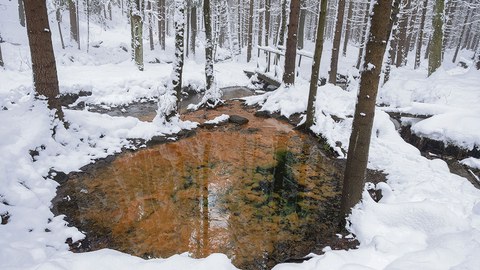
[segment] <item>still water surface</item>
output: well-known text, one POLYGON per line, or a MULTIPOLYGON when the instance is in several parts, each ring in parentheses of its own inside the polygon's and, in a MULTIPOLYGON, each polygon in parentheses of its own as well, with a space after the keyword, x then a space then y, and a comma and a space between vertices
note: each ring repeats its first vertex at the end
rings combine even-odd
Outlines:
POLYGON ((224 113, 241 115, 250 119, 249 123, 241 127, 231 124, 212 129, 199 128, 194 136, 174 142, 157 145, 146 149, 121 154, 112 162, 72 176, 60 189, 59 194, 71 197, 69 202, 60 202, 60 207, 74 225, 87 232, 90 242, 90 250, 107 247, 143 257, 167 257, 177 253, 188 252, 194 257, 204 257, 217 252, 226 253, 236 266, 245 269, 267 269, 288 258, 306 255, 316 246, 322 246, 322 237, 332 233, 335 207, 338 203, 339 191, 337 170, 331 161, 321 152, 319 144, 311 137, 292 129, 290 125, 272 118, 257 118, 242 108, 239 102, 232 102, 216 111, 200 111, 185 116, 191 120, 202 122, 224 113))

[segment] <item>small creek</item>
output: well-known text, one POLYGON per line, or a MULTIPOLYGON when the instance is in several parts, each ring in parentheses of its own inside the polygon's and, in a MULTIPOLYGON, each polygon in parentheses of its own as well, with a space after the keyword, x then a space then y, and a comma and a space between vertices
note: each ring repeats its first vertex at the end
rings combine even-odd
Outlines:
POLYGON ((272 118, 261 118, 253 116, 253 110, 244 109, 239 101, 232 101, 217 109, 184 114, 185 119, 201 122, 222 114, 236 114, 250 119, 247 124, 240 126, 231 123, 211 129, 199 128, 194 136, 183 139, 117 155, 113 161, 90 167, 85 172, 69 174, 69 180, 60 186, 54 208, 59 213, 66 214, 68 222, 86 232, 87 238, 76 251, 93 250, 108 247, 145 258, 154 257, 167 257, 178 253, 189 252, 194 257, 204 257, 217 252, 224 253, 231 257, 235 266, 245 269, 267 269, 289 258, 297 258, 324 247, 327 239, 335 233, 340 191, 340 170, 336 164, 322 153, 320 144, 310 136, 292 129, 291 125, 272 118))

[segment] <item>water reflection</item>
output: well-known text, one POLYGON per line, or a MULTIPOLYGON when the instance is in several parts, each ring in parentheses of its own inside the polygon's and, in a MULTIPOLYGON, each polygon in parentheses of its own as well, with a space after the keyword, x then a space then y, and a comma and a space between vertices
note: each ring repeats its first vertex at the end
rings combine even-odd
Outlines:
POLYGON ((217 111, 198 112, 187 117, 191 119, 212 118, 223 113, 238 114, 249 118, 250 122, 244 127, 229 125, 211 130, 198 130, 197 135, 177 142, 159 145, 132 153, 122 154, 110 164, 76 176, 61 187, 60 193, 67 193, 79 207, 71 218, 77 226, 90 232, 90 239, 108 239, 105 241, 91 241, 92 249, 110 247, 136 255, 147 257, 165 257, 188 251, 195 257, 203 257, 215 252, 222 252, 232 257, 235 265, 245 269, 267 269, 289 257, 304 255, 320 242, 322 234, 331 233, 326 215, 331 215, 330 205, 337 200, 339 192, 337 183, 334 179, 335 169, 323 155, 314 140, 302 134, 292 130, 290 126, 273 119, 256 118, 236 105, 223 107, 217 111))

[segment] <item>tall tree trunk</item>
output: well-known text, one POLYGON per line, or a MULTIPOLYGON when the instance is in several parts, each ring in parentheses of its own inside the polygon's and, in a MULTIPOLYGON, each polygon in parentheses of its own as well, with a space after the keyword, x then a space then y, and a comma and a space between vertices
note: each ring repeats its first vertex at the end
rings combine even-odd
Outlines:
POLYGON ((344 16, 345 8, 345 0, 339 0, 338 3, 337 16, 337 20, 335 28, 335 32, 333 42, 331 61, 330 69, 329 74, 329 83, 336 85, 336 78, 338 67, 339 53, 342 33, 344 16))
POLYGON ((315 113, 315 103, 317 92, 319 75, 319 71, 323 49, 325 27, 326 23, 327 0, 321 0, 321 4, 320 13, 318 19, 315 47, 313 62, 312 67, 310 83, 309 94, 307 105, 305 128, 309 128, 313 125, 315 113))
POLYGON ((461 46, 463 37, 464 37, 467 26, 467 23, 469 19, 471 10, 467 4, 467 13, 463 22, 461 33, 456 48, 452 61, 454 63, 455 63, 461 46))
POLYGON ((432 22, 432 25, 434 29, 431 41, 429 57, 428 76, 432 74, 441 66, 442 60, 442 49, 443 27, 444 1, 445 0, 437 0, 435 3, 434 14, 432 22))
POLYGON ((165 50, 166 29, 166 11, 165 7, 166 5, 165 0, 158 0, 157 6, 158 12, 158 29, 159 43, 161 47, 162 50, 165 50))
POLYGON ((365 181, 365 176, 369 153, 370 142, 375 110, 375 105, 383 59, 390 34, 391 28, 391 18, 392 0, 378 0, 373 7, 373 12, 371 18, 371 26, 368 41, 366 45, 364 65, 361 73, 360 86, 352 127, 352 131, 348 149, 347 162, 344 177, 341 205, 342 219, 349 214, 351 208, 360 201, 365 181))
POLYGON ((398 36, 399 32, 397 27, 393 27, 393 26, 397 26, 400 9, 399 5, 401 0, 399 0, 394 2, 394 6, 392 8, 391 15, 392 19, 390 22, 393 24, 388 28, 393 29, 391 28, 395 29, 391 34, 390 43, 387 60, 385 64, 385 69, 383 85, 384 84, 388 82, 390 77, 391 67, 395 59, 397 46, 398 36))
POLYGON ((459 1, 448 1, 448 5, 445 16, 445 27, 443 43, 442 45, 444 50, 449 47, 450 40, 452 40, 451 36, 452 36, 454 17, 453 19, 453 14, 455 14, 458 6, 459 1))
POLYGON ((191 29, 191 37, 190 42, 191 42, 190 46, 191 48, 191 52, 194 56, 195 52, 196 41, 197 31, 197 9, 196 4, 194 4, 191 9, 191 15, 190 13, 191 19, 190 17, 191 29))
POLYGON ((264 21, 262 3, 264 1, 260 0, 258 2, 258 17, 259 15, 258 23, 259 21, 258 31, 257 42, 258 46, 262 46, 263 42, 263 31, 265 24, 264 26, 264 21))
POLYGON ((249 14, 248 31, 248 35, 247 40, 248 38, 247 47, 247 62, 250 62, 252 54, 253 38, 253 22, 254 0, 249 0, 249 14))
POLYGON ((153 14, 153 10, 152 5, 150 1, 147 1, 148 18, 149 36, 149 44, 150 50, 154 51, 154 46, 153 29, 153 22, 152 18, 153 14))
POLYGON ((77 10, 76 4, 74 0, 68 0, 69 5, 70 25, 70 35, 71 39, 75 41, 78 45, 80 43, 79 34, 77 10))
POLYGON ((265 46, 269 46, 270 30, 270 19, 271 14, 270 10, 271 6, 271 0, 265 0, 265 46))
POLYGON ((175 6, 174 22, 175 28, 175 57, 174 68, 172 81, 173 89, 175 93, 176 97, 176 112, 178 113, 182 90, 182 83, 184 60, 184 43, 185 21, 185 4, 183 0, 174 0, 175 6))
POLYGON ((242 6, 243 2, 241 0, 237 0, 237 30, 238 48, 238 54, 242 54, 241 53, 243 47, 242 32, 242 18, 243 10, 242 6))
POLYGON ((290 7, 290 11, 287 38, 285 56, 285 65, 283 77, 283 81, 285 85, 293 85, 295 81, 296 54, 297 44, 297 34, 299 17, 300 7, 300 0, 291 0, 290 7))
POLYGON ((297 48, 300 50, 304 48, 305 30, 305 29, 306 9, 303 7, 305 3, 305 1, 303 0, 301 1, 301 5, 298 29, 298 33, 297 48))
POLYGON ((141 14, 141 4, 140 0, 133 0, 131 8, 131 14, 132 42, 132 46, 133 56, 135 64, 140 71, 144 71, 143 52, 143 20, 141 14))
POLYGON ((396 63, 396 67, 399 67, 405 65, 407 54, 408 53, 407 48, 407 37, 408 23, 410 16, 411 0, 402 0, 402 10, 400 14, 399 29, 398 35, 397 52, 396 63))
POLYGON ((51 33, 49 24, 46 4, 46 0, 24 0, 25 11, 28 37, 32 62, 33 82, 36 93, 47 98, 48 105, 50 109, 55 110, 56 116, 63 122, 63 112, 58 98, 59 94, 59 87, 54 53, 52 44, 51 33))
POLYGON ((359 53, 356 65, 356 68, 359 69, 363 58, 364 50, 364 49, 366 45, 366 36, 368 28, 368 19, 370 16, 369 11, 370 13, 370 5, 371 1, 367 1, 366 8, 366 12, 364 18, 361 34, 361 39, 359 53))
MULTIPOLYGON (((65 46, 62 32, 61 27, 61 14, 60 7, 57 7, 56 12, 56 19, 59 33, 62 49, 65 49, 65 46)), ((22 1, 24 0, 20 0, 22 1)))
POLYGON ((351 30, 352 21, 353 9, 353 4, 354 0, 350 0, 349 2, 347 19, 346 26, 345 34, 344 38, 343 49, 342 55, 345 57, 346 56, 348 43, 351 30))
POLYGON ((186 28, 185 47, 185 57, 189 57, 190 33, 191 24, 190 23, 190 6, 191 2, 187 2, 189 3, 186 7, 186 16, 185 14, 186 20, 186 24, 185 22, 186 28))
POLYGON ((3 40, 0 34, 0 67, 4 67, 4 63, 1 49, 1 45, 3 42, 3 40))
POLYGON ((417 44, 415 58, 414 69, 417 69, 420 65, 420 61, 423 42, 424 30, 425 21, 428 3, 428 0, 424 0, 423 2, 421 19, 419 29, 417 44))
POLYGON ((212 31, 211 8, 210 0, 204 0, 203 10, 206 41, 205 49, 206 61, 205 67, 206 83, 206 91, 210 90, 213 86, 214 82, 214 63, 213 48, 212 31))
POLYGON ((285 41, 285 37, 287 16, 287 1, 289 0, 279 0, 282 1, 281 18, 281 25, 279 29, 278 40, 278 46, 283 46, 285 41))
POLYGON ((19 22, 22 27, 25 27, 25 14, 23 0, 18 0, 18 10, 19 18, 19 22))

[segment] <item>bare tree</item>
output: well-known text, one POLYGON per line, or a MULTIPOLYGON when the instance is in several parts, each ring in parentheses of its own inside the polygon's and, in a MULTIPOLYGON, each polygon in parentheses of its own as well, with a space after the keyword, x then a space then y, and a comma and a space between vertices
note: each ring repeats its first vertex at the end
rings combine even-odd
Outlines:
POLYGON ((295 81, 296 54, 297 44, 297 34, 299 18, 300 6, 300 0, 291 0, 290 7, 290 12, 287 38, 285 54, 285 66, 284 70, 283 79, 284 84, 289 85, 293 85, 295 81))
POLYGON ((337 20, 335 28, 335 32, 333 42, 331 61, 330 69, 329 74, 329 83, 336 85, 336 79, 338 67, 339 53, 342 33, 344 13, 345 11, 345 0, 339 0, 338 3, 337 16, 337 20))
POLYGON ((415 58, 414 68, 417 69, 420 65, 421 52, 423 43, 424 29, 426 15, 428 3, 428 0, 423 0, 422 13, 420 23, 418 36, 417 43, 415 58))
POLYGON ((75 0, 68 0, 69 7, 70 23, 70 38, 76 42, 80 48, 80 41, 79 30, 78 17, 77 8, 75 0))
POLYGON ((321 4, 320 13, 318 19, 315 47, 312 69, 311 76, 309 94, 307 105, 306 119, 305 124, 305 128, 309 128, 313 125, 315 112, 315 101, 317 93, 319 74, 319 70, 322 56, 324 39, 324 33, 326 22, 327 0, 321 0, 321 4))
POLYGON ((159 43, 160 45, 162 50, 165 50, 166 29, 166 5, 165 0, 158 0, 157 4, 158 14, 158 29, 159 43))
POLYGON ((249 0, 249 16, 248 29, 247 40, 248 38, 247 45, 247 61, 248 63, 251 59, 252 54, 253 38, 253 22, 254 0, 249 0))
POLYGON ((435 3, 434 14, 432 22, 433 29, 433 33, 429 50, 429 56, 428 77, 432 74, 441 66, 442 60, 442 54, 443 24, 444 4, 444 0, 437 0, 435 3))
POLYGON ((132 0, 130 11, 131 26, 131 30, 132 38, 131 36, 132 43, 132 47, 133 57, 135 64, 140 71, 144 71, 143 52, 143 33, 142 2, 141 0, 132 0))
POLYGON ((54 53, 52 44, 51 33, 49 24, 46 4, 46 0, 24 0, 25 11, 28 37, 32 62, 33 82, 37 95, 46 97, 50 109, 55 111, 56 117, 62 121, 64 118, 63 112, 58 98, 59 94, 59 87, 54 53))
POLYGON ((347 161, 344 178, 341 205, 342 219, 348 214, 353 206, 360 201, 365 181, 365 176, 369 153, 370 140, 374 117, 376 99, 379 83, 380 74, 382 69, 382 63, 391 29, 391 20, 392 0, 377 0, 373 7, 373 12, 371 16, 371 26, 368 41, 366 45, 364 65, 361 72, 360 87, 357 100, 348 150, 347 161))

